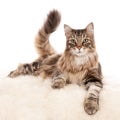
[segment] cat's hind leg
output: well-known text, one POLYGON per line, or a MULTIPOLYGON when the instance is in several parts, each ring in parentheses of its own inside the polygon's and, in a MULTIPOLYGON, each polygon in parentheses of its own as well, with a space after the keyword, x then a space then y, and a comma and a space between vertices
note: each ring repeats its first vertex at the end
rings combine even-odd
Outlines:
POLYGON ((20 75, 25 75, 33 73, 32 72, 31 65, 29 64, 20 64, 17 68, 17 69, 10 72, 8 76, 12 78, 15 77, 19 76, 20 75))
POLYGON ((29 64, 28 63, 24 64, 20 64, 17 68, 18 69, 12 71, 7 75, 12 78, 16 77, 20 75, 35 75, 33 76, 39 75, 39 71, 41 63, 41 61, 37 60, 29 64))

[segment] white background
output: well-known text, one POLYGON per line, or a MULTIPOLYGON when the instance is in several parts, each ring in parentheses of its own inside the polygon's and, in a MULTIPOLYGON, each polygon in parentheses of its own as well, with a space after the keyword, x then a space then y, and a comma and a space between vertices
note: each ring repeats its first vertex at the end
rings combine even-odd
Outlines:
POLYGON ((16 68, 19 63, 31 62, 37 58, 37 53, 34 46, 34 39, 40 27, 45 19, 48 12, 53 9, 57 9, 61 12, 62 18, 61 24, 56 32, 52 34, 50 39, 52 44, 58 52, 63 52, 65 47, 65 40, 64 31, 63 27, 64 23, 67 24, 73 28, 83 28, 87 26, 90 22, 94 22, 95 32, 95 37, 97 49, 99 55, 99 59, 102 65, 103 73, 112 76, 119 77, 120 73, 120 36, 120 1, 118 0, 63 0, 0 0, 0 71, 10 71, 16 68))

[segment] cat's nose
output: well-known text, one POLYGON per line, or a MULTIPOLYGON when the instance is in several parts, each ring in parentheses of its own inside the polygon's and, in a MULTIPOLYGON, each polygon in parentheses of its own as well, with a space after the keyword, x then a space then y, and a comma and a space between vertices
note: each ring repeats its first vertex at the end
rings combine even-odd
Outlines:
POLYGON ((77 46, 77 47, 80 51, 81 47, 81 46, 77 46))

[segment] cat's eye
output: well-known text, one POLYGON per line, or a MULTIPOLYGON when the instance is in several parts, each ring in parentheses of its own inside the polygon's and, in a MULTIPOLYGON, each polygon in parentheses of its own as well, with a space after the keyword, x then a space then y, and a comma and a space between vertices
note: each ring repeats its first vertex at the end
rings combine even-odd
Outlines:
POLYGON ((83 42, 84 43, 88 42, 88 39, 84 39, 83 42))
POLYGON ((71 39, 72 42, 75 43, 76 43, 76 40, 75 39, 71 39))
POLYGON ((75 43, 75 39, 71 39, 73 40, 71 41, 75 43))

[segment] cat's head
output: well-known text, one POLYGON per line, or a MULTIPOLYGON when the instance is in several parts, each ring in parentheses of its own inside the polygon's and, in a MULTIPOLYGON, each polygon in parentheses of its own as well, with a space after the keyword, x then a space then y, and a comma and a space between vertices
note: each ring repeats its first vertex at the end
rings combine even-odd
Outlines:
POLYGON ((93 23, 89 23, 91 24, 88 24, 86 28, 82 29, 74 29, 69 26, 65 24, 64 27, 65 34, 66 38, 66 51, 67 51, 74 55, 79 56, 85 55, 87 54, 95 51, 95 47, 94 34, 94 27, 93 23))

